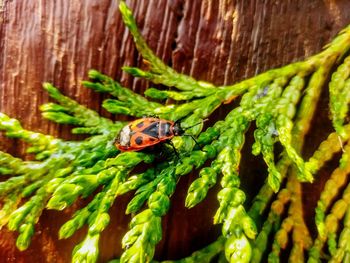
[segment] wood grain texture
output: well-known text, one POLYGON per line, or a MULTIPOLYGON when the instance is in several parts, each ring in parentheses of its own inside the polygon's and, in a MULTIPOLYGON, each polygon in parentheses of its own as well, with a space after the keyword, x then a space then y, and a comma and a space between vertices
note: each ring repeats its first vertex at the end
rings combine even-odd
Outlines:
MULTIPOLYGON (((133 10, 143 35, 156 54, 175 69, 199 79, 209 81, 219 85, 233 83, 271 68, 284 65, 318 52, 339 30, 350 22, 350 2, 345 0, 146 0, 126 1, 133 10)), ((41 118, 38 106, 48 101, 48 95, 40 88, 43 81, 51 82, 66 95, 106 116, 111 116, 99 106, 106 95, 97 94, 80 86, 80 81, 87 78, 87 70, 94 68, 121 81, 126 86, 141 94, 149 84, 145 81, 133 78, 121 71, 123 65, 141 66, 141 59, 119 15, 117 0, 66 0, 44 1, 0 0, 0 111, 20 120, 25 128, 69 139, 80 139, 70 134, 69 127, 56 125, 41 118)), ((164 220, 164 237, 157 250, 157 259, 184 257, 213 240, 218 232, 218 228, 212 226, 212 219, 217 203, 215 196, 217 189, 211 191, 206 202, 191 210, 183 208, 186 190, 194 176, 181 178, 176 194, 172 198, 172 208, 164 220)), ((57 241, 57 231, 74 210, 85 202, 81 202, 65 213, 47 211, 43 214, 31 247, 26 252, 19 252, 15 247, 15 234, 3 229, 0 234, 0 262, 69 262, 73 245, 83 238, 86 229, 81 231, 69 240, 57 241)), ((100 262, 104 262, 121 254, 120 239, 127 230, 128 219, 123 212, 130 195, 117 200, 112 210, 112 223, 104 233, 100 246, 101 252, 100 262)), ((247 187, 257 175, 261 174, 262 162, 249 156, 242 161, 243 186, 247 187)), ((324 129, 314 129, 309 137, 308 146, 311 150, 328 133, 327 110, 323 110, 314 125, 323 125, 324 129)), ((0 137, 0 149, 22 157, 24 143, 0 137)), ((319 193, 306 185, 306 201, 310 201, 309 209, 315 201, 307 195, 317 199, 319 193)), ((230 105, 215 112, 215 119, 222 119, 230 105)), ((257 189, 246 189, 253 193, 257 189)), ((325 108, 325 98, 321 108, 325 108)), ((305 149, 306 155, 312 151, 305 149)))

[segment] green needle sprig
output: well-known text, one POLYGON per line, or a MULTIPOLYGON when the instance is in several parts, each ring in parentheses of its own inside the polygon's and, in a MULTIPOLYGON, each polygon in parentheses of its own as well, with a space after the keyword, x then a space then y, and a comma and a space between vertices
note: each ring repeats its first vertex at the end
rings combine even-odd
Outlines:
POLYGON ((121 182, 123 182, 127 173, 125 170, 121 169, 122 170, 117 171, 114 178, 106 188, 102 191, 99 203, 96 204, 96 208, 94 212, 89 216, 88 221, 89 226, 87 235, 83 242, 79 244, 74 248, 72 262, 95 262, 98 257, 98 242, 100 237, 100 233, 106 228, 110 221, 110 217, 108 211, 113 204, 116 197, 118 188, 121 182))
POLYGON ((346 262, 350 260, 349 236, 350 217, 350 213, 348 208, 343 222, 345 228, 341 231, 336 249, 332 254, 332 257, 329 262, 334 263, 346 262))
MULTIPOLYGON (((280 262, 282 254, 290 244, 289 261, 294 262, 305 262, 307 254, 309 262, 317 262, 325 256, 326 243, 329 262, 339 262, 350 258, 348 242, 350 201, 348 192, 349 140, 350 128, 348 119, 350 60, 347 54, 350 47, 350 26, 344 29, 323 51, 305 60, 271 70, 234 84, 225 86, 217 86, 177 72, 156 56, 138 30, 134 17, 124 1, 120 1, 120 10, 124 22, 133 37, 137 49, 144 60, 144 69, 128 66, 122 67, 124 71, 133 75, 172 88, 168 90, 150 88, 144 92, 145 97, 130 90, 111 78, 96 70, 89 71, 90 81, 83 81, 82 85, 97 92, 108 93, 111 97, 103 101, 103 107, 112 114, 119 114, 139 118, 150 116, 177 122, 186 131, 184 136, 175 136, 171 142, 180 156, 170 154, 160 162, 156 152, 139 151, 121 152, 115 146, 116 138, 121 130, 127 123, 123 121, 113 121, 65 96, 51 84, 44 82, 44 88, 54 101, 41 106, 43 117, 61 124, 75 125, 71 133, 86 134, 86 139, 78 141, 66 141, 23 128, 19 121, 0 112, 0 129, 8 137, 23 140, 31 145, 26 152, 35 154, 34 159, 28 162, 0 151, 0 174, 5 178, 0 184, 2 203, 0 211, 0 225, 19 233, 16 245, 21 251, 27 248, 35 231, 35 225, 44 209, 64 210, 80 198, 93 197, 87 205, 77 210, 61 228, 58 235, 62 239, 68 238, 85 225, 89 227, 85 239, 74 248, 72 262, 95 262, 99 260, 99 241, 110 220, 109 210, 119 196, 134 190, 134 196, 129 202, 125 213, 133 215, 129 229, 122 241, 124 252, 115 262, 151 262, 157 245, 162 237, 162 219, 168 212, 179 178, 197 169, 198 176, 189 187, 184 206, 191 208, 203 201, 212 187, 219 183, 218 206, 213 219, 213 224, 221 224, 222 235, 215 242, 185 258, 174 262, 208 262, 216 259, 220 262, 261 262, 266 254, 269 262, 280 262), (312 183, 318 171, 340 151, 344 151, 338 166, 326 183, 317 205, 315 223, 319 235, 313 241, 303 216, 302 182, 312 183), (266 181, 250 204, 246 200, 252 199, 241 186, 241 181, 245 174, 240 171, 243 147, 249 130, 254 130, 253 154, 261 155, 266 165, 266 181), (329 90, 330 112, 335 132, 329 134, 306 162, 302 153, 306 134, 310 130, 323 87, 329 90), (212 126, 203 129, 205 120, 220 106, 231 101, 237 102, 223 120, 216 120, 212 126), (165 99, 170 99, 175 103, 165 104, 165 99), (147 164, 144 170, 138 170, 143 163, 147 164), (275 149, 281 149, 280 154, 275 149)), ((167 151, 172 148, 164 146, 167 151)))
POLYGON ((59 90, 54 87, 49 83, 44 83, 43 85, 44 89, 48 92, 51 97, 60 103, 60 104, 51 103, 45 104, 40 107, 43 112, 43 117, 61 124, 70 124, 84 127, 75 128, 71 131, 74 133, 98 133, 102 134, 109 133, 114 130, 116 130, 118 126, 114 128, 114 125, 112 121, 108 119, 100 117, 98 113, 83 106, 74 101, 67 97, 62 95, 59 90))
POLYGON ((339 136, 343 138, 348 137, 346 132, 343 127, 344 123, 348 110, 348 105, 350 101, 350 83, 349 79, 350 73, 350 57, 346 57, 344 61, 333 74, 331 82, 329 83, 330 99, 330 111, 332 115, 332 119, 334 128, 337 132, 339 136))

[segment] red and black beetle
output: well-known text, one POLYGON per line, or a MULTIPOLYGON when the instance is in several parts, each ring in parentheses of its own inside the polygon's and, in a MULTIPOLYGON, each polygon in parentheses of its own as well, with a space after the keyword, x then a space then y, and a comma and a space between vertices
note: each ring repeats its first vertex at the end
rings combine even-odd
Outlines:
POLYGON ((180 127, 179 123, 167 120, 156 118, 141 118, 131 122, 122 129, 117 139, 116 146, 119 150, 124 151, 139 151, 162 142, 168 141, 175 136, 181 135, 185 132, 180 127))

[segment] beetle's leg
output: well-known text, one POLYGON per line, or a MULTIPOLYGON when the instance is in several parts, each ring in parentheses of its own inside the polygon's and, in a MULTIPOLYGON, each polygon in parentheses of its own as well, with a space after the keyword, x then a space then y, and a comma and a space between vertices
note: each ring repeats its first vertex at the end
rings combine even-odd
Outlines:
POLYGON ((181 161, 180 155, 179 154, 172 141, 171 140, 167 140, 166 143, 170 144, 172 147, 175 154, 180 161, 181 161))
POLYGON ((202 149, 202 148, 197 141, 193 135, 189 134, 183 134, 183 136, 188 136, 192 138, 196 145, 201 151, 206 152, 206 151, 202 149))

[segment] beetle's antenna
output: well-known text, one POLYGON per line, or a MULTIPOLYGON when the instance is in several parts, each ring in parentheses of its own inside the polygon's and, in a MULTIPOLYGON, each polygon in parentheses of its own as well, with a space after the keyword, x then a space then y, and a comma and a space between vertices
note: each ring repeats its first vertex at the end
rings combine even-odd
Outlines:
MULTIPOLYGON (((185 131, 189 129, 205 122, 209 120, 208 118, 206 119, 205 119, 200 122, 188 127, 184 128, 183 127, 183 131, 185 131)), ((183 136, 188 136, 192 138, 198 148, 201 149, 201 147, 193 135, 189 134, 183 134, 183 136)))
POLYGON ((188 127, 184 128, 181 128, 185 131, 191 128, 203 123, 209 120, 208 118, 206 119, 205 119, 200 122, 188 127))

